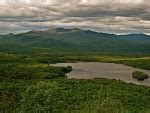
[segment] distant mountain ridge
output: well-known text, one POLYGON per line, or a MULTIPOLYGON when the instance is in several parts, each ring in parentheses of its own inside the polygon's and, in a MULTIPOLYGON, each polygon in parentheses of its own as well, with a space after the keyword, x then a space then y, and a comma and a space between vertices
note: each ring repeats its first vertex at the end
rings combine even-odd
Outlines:
POLYGON ((145 34, 139 33, 141 34, 129 34, 120 36, 121 39, 129 41, 138 42, 142 42, 147 43, 145 42, 150 42, 150 36, 145 34))
POLYGON ((31 51, 35 49, 47 49, 52 51, 56 51, 81 52, 96 52, 117 53, 129 53, 134 54, 138 53, 143 54, 150 54, 150 37, 149 35, 141 34, 135 34, 119 35, 103 33, 96 32, 88 30, 84 30, 76 28, 72 29, 58 28, 54 29, 50 29, 42 31, 30 31, 26 33, 16 34, 1 35, 0 38, 0 47, 1 47, 0 51, 10 51, 14 50, 15 51, 16 49, 21 51, 22 50, 29 50, 31 51), (12 47, 13 45, 14 49, 10 47, 12 47))

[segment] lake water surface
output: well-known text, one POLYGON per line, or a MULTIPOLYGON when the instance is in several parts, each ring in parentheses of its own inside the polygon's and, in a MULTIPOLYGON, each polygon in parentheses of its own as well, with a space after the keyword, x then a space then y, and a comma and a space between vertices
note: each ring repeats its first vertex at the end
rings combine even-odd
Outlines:
POLYGON ((135 68, 128 66, 126 66, 122 64, 108 63, 92 62, 79 62, 77 63, 65 63, 49 64, 52 66, 72 66, 73 70, 73 71, 67 74, 68 78, 82 79, 86 79, 101 78, 105 78, 112 79, 121 80, 128 83, 132 83, 140 85, 145 85, 150 86, 150 78, 146 79, 143 81, 139 81, 133 78, 132 77, 132 72, 135 71, 141 71, 147 73, 150 77, 150 70, 147 70, 135 68))

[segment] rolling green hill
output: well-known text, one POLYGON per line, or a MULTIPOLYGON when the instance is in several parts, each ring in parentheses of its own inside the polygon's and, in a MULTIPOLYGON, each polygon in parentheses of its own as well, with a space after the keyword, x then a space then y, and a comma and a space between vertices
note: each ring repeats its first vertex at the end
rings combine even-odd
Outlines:
POLYGON ((93 32, 95 31, 76 29, 78 28, 71 29, 58 28, 54 29, 51 29, 43 31, 31 31, 26 33, 18 34, 11 34, 0 36, 0 50, 1 52, 12 51, 17 51, 15 50, 21 51, 25 51, 23 52, 38 50, 42 49, 54 51, 73 52, 87 52, 116 53, 120 53, 141 54, 150 54, 150 36, 142 34, 119 35, 103 33, 93 32))

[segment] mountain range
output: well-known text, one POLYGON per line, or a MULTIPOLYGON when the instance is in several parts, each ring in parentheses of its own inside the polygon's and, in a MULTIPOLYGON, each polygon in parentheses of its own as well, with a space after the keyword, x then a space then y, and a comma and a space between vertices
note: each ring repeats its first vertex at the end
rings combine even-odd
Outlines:
POLYGON ((104 33, 101 33, 88 30, 84 30, 76 28, 72 29, 58 28, 54 29, 50 29, 41 31, 30 31, 26 33, 16 34, 14 34, 0 35, 0 52, 25 51, 24 52, 30 51, 47 50, 48 50, 52 52, 89 52, 108 53, 119 53, 140 54, 150 54, 150 36, 145 34, 134 34, 120 35, 104 33))

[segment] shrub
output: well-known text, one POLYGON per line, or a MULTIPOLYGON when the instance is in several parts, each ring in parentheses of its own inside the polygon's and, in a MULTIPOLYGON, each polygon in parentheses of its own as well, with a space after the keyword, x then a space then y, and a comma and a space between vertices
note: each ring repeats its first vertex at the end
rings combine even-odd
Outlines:
POLYGON ((61 71, 65 73, 68 73, 72 71, 72 67, 70 66, 66 67, 62 67, 61 71))
POLYGON ((141 81, 148 78, 148 75, 146 73, 138 71, 134 71, 132 74, 132 77, 137 79, 141 81))

